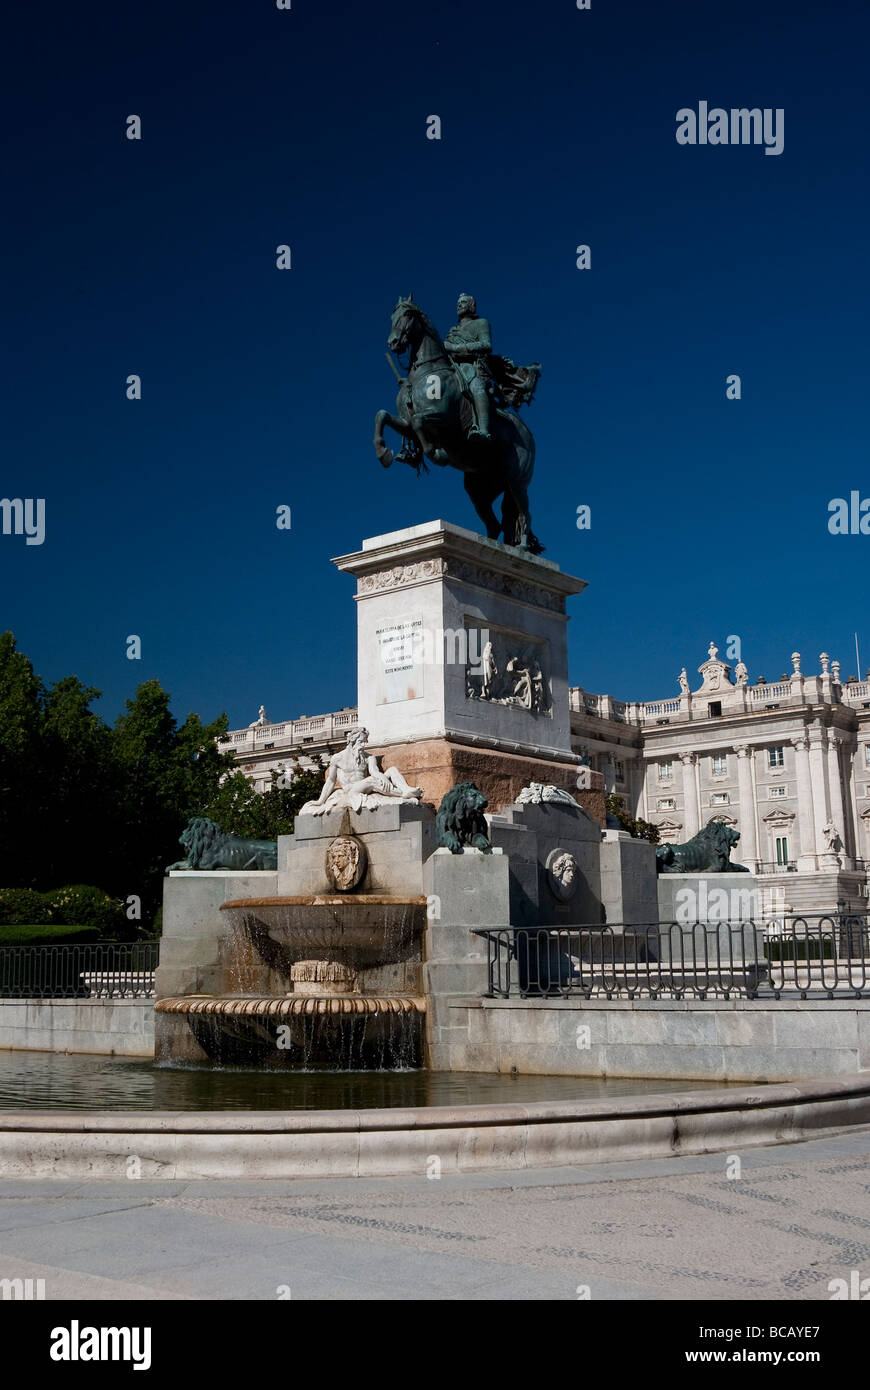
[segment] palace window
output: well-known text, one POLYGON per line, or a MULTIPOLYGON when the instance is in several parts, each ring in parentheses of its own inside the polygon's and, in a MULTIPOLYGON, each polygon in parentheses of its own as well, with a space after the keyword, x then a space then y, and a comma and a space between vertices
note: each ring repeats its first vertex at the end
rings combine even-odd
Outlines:
POLYGON ((712 755, 712 775, 715 777, 723 777, 727 775, 727 754, 712 755))
POLYGON ((722 717, 722 701, 712 701, 708 703, 708 716, 712 718, 722 717))
POLYGON ((787 786, 779 784, 768 788, 768 795, 770 799, 786 797, 787 793, 787 786))
POLYGON ((658 780, 661 782, 669 782, 673 780, 673 764, 671 759, 658 764, 658 780))
POLYGON ((616 782, 623 783, 625 782, 625 765, 623 761, 618 760, 614 760, 614 770, 616 782))
POLYGON ((673 798, 659 798, 657 802, 657 811, 676 811, 676 800, 673 798))
POLYGON ((729 793, 725 792, 711 794, 711 805, 726 805, 730 804, 730 798, 729 793))
POLYGON ((780 836, 775 839, 776 862, 778 866, 783 866, 787 865, 789 861, 787 836, 780 836))
POLYGON ((784 767, 784 750, 782 746, 768 748, 769 769, 778 769, 784 767))
POLYGON ((870 742, 864 746, 865 764, 868 767, 870 767, 870 742))

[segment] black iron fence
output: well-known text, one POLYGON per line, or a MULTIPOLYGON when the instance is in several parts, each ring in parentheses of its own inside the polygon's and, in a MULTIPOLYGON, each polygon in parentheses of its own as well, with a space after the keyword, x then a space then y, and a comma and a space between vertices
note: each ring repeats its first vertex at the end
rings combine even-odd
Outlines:
POLYGON ((507 928, 474 932, 488 942, 488 996, 682 999, 687 998, 861 998, 870 994, 870 922, 867 911, 775 917, 766 920, 718 923, 581 926, 561 928, 507 928))
POLYGON ((159 957, 159 942, 139 942, 127 944, 115 943, 0 947, 0 998, 122 998, 149 997, 154 995, 154 976, 159 957))

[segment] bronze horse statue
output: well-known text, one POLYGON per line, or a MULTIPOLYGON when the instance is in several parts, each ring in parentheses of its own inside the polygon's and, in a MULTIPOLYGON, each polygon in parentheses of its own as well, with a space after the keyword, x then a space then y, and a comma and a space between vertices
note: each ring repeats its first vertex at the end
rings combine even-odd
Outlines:
POLYGON ((395 356, 409 352, 407 376, 400 381, 395 415, 383 409, 376 414, 374 444, 376 455, 385 468, 396 460, 425 470, 424 458, 438 466, 451 466, 463 472, 465 489, 491 540, 502 536, 505 543, 538 555, 543 548, 532 530, 527 490, 533 473, 535 453, 534 438, 524 422, 497 393, 491 415, 491 439, 468 437, 474 421, 466 383, 431 320, 410 296, 399 300, 392 314, 388 348, 395 356), (402 436, 404 444, 398 456, 386 445, 383 432, 386 425, 402 436), (492 504, 503 495, 501 521, 496 517, 492 504))

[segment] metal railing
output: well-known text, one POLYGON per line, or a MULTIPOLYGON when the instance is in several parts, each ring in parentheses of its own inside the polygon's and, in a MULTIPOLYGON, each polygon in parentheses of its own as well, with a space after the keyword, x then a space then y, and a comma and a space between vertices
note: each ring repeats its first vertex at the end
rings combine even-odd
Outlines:
POLYGON ((784 862, 775 861, 759 862, 757 872, 763 874, 793 872, 797 872, 797 861, 793 860, 788 860, 784 862))
POLYGON ((476 930, 474 934, 487 940, 489 997, 551 997, 683 999, 688 998, 858 998, 870 996, 870 914, 866 911, 781 916, 757 921, 683 924, 677 923, 476 930))
POLYGON ((154 978, 159 959, 159 942, 95 943, 0 947, 0 998, 125 998, 152 997, 155 991, 154 978))

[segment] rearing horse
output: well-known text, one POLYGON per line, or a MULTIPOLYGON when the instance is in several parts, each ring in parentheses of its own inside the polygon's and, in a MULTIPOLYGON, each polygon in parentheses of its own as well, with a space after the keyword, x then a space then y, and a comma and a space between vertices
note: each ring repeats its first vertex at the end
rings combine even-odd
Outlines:
POLYGON ((376 414, 374 444, 376 455, 385 468, 396 460, 417 468, 425 467, 424 458, 439 466, 452 466, 463 472, 465 489, 491 540, 503 535, 504 543, 538 554, 543 548, 532 532, 527 489, 533 473, 535 449, 533 436, 523 421, 511 410, 493 407, 491 414, 491 440, 468 439, 468 430, 473 418, 467 390, 434 324, 410 296, 399 300, 392 314, 388 348, 394 355, 410 352, 407 376, 400 385, 394 415, 383 409, 376 414), (401 435, 405 442, 397 457, 386 445, 383 431, 387 425, 401 435), (503 493, 501 523, 492 506, 503 493))

